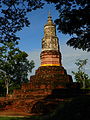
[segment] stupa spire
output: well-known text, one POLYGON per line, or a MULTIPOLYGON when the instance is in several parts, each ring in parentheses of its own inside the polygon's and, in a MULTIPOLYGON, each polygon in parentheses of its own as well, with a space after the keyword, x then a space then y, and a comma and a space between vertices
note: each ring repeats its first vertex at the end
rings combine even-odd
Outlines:
POLYGON ((47 23, 48 25, 53 24, 54 24, 52 18, 50 10, 48 13, 48 18, 47 23))
POLYGON ((48 22, 49 20, 52 21, 51 12, 49 10, 48 15, 48 22))
POLYGON ((59 42, 58 38, 56 34, 56 26, 53 22, 50 12, 48 14, 48 18, 47 22, 44 26, 44 36, 42 40, 42 46, 41 61, 41 66, 61 66, 61 54, 59 50, 59 42), (45 54, 46 55, 43 54, 44 52, 45 54), (58 57, 55 57, 56 56, 58 57))
POLYGON ((51 13, 49 9, 48 16, 49 18, 51 15, 51 13))
POLYGON ((46 25, 45 23, 44 28, 44 36, 42 40, 42 51, 49 50, 57 50, 58 52, 59 48, 59 45, 58 38, 56 34, 56 26, 53 22, 51 15, 50 17, 50 12, 48 18, 46 25))

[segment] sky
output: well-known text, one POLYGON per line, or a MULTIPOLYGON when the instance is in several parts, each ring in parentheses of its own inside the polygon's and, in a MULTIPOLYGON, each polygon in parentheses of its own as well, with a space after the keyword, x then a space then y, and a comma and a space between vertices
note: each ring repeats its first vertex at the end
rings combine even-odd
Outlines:
MULTIPOLYGON (((28 53, 29 56, 28 57, 29 60, 34 60, 35 64, 35 68, 33 69, 32 73, 29 74, 30 77, 31 75, 35 74, 35 70, 40 66, 40 59, 41 45, 42 39, 44 35, 44 25, 46 24, 49 11, 51 12, 51 14, 53 21, 57 18, 58 18, 58 13, 55 9, 54 5, 53 4, 51 5, 45 5, 43 9, 39 9, 35 11, 33 11, 29 14, 28 15, 29 21, 30 19, 30 27, 26 28, 24 28, 20 33, 19 31, 18 35, 20 38, 21 39, 19 44, 19 48, 24 51, 28 53)), ((66 44, 66 43, 70 37, 69 35, 65 35, 57 31, 57 35, 59 39, 60 50, 62 55, 62 63, 65 69, 66 69, 68 74, 72 75, 72 71, 77 71, 77 66, 75 64, 76 60, 79 59, 88 59, 88 62, 85 68, 85 72, 89 74, 90 76, 90 52, 88 52, 77 49, 76 50, 71 47, 68 47, 66 44)))

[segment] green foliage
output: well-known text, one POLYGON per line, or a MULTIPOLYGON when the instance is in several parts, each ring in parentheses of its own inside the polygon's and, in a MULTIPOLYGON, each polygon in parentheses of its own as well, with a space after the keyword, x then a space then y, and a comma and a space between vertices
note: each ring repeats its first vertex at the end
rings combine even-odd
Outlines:
POLYGON ((88 75, 88 74, 85 73, 85 68, 84 67, 87 63, 87 59, 83 60, 79 60, 79 58, 75 64, 78 66, 78 71, 76 72, 72 71, 72 73, 73 73, 75 78, 77 82, 81 83, 82 87, 85 88, 89 87, 90 85, 90 79, 88 75))
POLYGON ((0 0, 0 80, 1 86, 0 88, 5 87, 7 90, 7 94, 8 92, 8 87, 9 89, 10 90, 20 87, 21 83, 24 82, 28 82, 27 76, 29 71, 30 72, 31 72, 33 67, 34 67, 34 63, 33 61, 29 62, 27 59, 27 55, 28 56, 26 52, 22 51, 18 48, 15 46, 19 44, 18 40, 20 39, 17 35, 16 33, 19 31, 20 31, 24 28, 22 27, 28 27, 30 24, 29 19, 28 21, 27 13, 42 7, 43 3, 42 4, 40 0, 35 1, 37 0, 29 1, 31 0, 0 0))
POLYGON ((69 34, 71 35, 71 39, 68 40, 67 45, 74 46, 72 47, 77 48, 85 50, 90 51, 90 44, 89 40, 90 36, 90 17, 87 16, 90 16, 90 0, 42 0, 44 1, 40 0, 0 0, 0 13, 1 11, 0 18, 0 40, 1 42, 8 41, 10 42, 13 41, 17 43, 19 39, 19 37, 15 34, 19 31, 22 30, 24 26, 28 27, 30 25, 30 21, 28 19, 27 14, 33 10, 35 10, 39 8, 42 8, 45 3, 54 3, 57 11, 58 11, 59 15, 58 19, 55 21, 58 26, 58 30, 63 33, 65 34, 69 34))
POLYGON ((58 30, 63 33, 65 34, 69 34, 72 35, 71 39, 68 40, 67 45, 73 46, 73 48, 77 48, 85 50, 90 51, 90 18, 87 16, 90 16, 90 0, 45 0, 50 3, 50 2, 55 4, 56 10, 58 10, 59 14, 59 18, 55 21, 58 26, 58 30))
POLYGON ((6 41, 11 42, 13 41, 17 43, 16 41, 20 39, 16 34, 18 31, 22 30, 22 28, 26 26, 27 28, 30 24, 30 23, 27 16, 27 13, 33 11, 31 10, 36 10, 38 8, 42 7, 43 3, 40 2, 40 0, 31 0, 33 1, 27 0, 0 0, 0 42, 2 42, 2 43, 6 41))
POLYGON ((33 61, 29 62, 29 60, 27 58, 28 54, 23 51, 22 51, 18 48, 17 48, 13 42, 5 42, 0 48, 0 82, 2 85, 4 87, 8 89, 7 86, 8 84, 8 88, 9 86, 12 91, 15 87, 16 88, 20 87, 21 83, 26 82, 28 82, 28 77, 27 79, 28 72, 31 72, 33 67, 34 67, 34 63, 33 61))

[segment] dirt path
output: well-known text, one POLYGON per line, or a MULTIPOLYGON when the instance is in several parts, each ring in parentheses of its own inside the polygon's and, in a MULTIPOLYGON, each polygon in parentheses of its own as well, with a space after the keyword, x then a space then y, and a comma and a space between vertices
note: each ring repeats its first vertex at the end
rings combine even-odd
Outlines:
POLYGON ((5 116, 12 117, 22 117, 31 116, 33 114, 22 112, 14 111, 10 110, 12 111, 8 110, 10 111, 5 110, 7 111, 0 111, 0 117, 7 117, 5 116))

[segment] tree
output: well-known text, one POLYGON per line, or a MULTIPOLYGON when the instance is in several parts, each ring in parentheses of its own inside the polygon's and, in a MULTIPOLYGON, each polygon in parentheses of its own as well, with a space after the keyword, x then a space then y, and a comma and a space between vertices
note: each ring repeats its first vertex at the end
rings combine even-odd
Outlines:
POLYGON ((26 26, 27 28, 30 24, 30 23, 27 16, 27 13, 33 11, 31 10, 36 10, 38 8, 42 7, 43 3, 40 2, 40 0, 0 0, 0 43, 2 43, 6 41, 7 42, 11 42, 11 41, 15 42, 19 40, 20 38, 15 34, 19 31, 23 29, 22 28, 26 26))
POLYGON ((33 67, 34 67, 34 63, 33 61, 29 62, 29 60, 27 58, 28 55, 24 52, 20 50, 21 49, 15 47, 15 46, 16 45, 11 42, 5 42, 3 46, 1 47, 0 48, 0 82, 6 89, 6 94, 8 94, 10 88, 20 87, 20 85, 24 82, 28 82, 28 77, 27 79, 28 72, 31 72, 33 67))
POLYGON ((79 58, 75 64, 78 66, 78 72, 71 71, 73 72, 71 73, 73 73, 76 80, 78 82, 82 84, 83 88, 89 87, 90 83, 90 79, 88 75, 88 74, 85 73, 85 68, 84 67, 87 63, 87 59, 83 60, 79 60, 79 58))
POLYGON ((16 46, 20 42, 17 42, 21 39, 17 36, 17 32, 23 29, 23 27, 27 27, 31 24, 30 23, 27 16, 28 12, 32 12, 30 11, 35 10, 38 8, 42 7, 43 3, 42 4, 40 0, 35 1, 37 0, 0 0, 0 69, 3 71, 0 71, 0 84, 1 82, 3 87, 4 85, 7 91, 7 95, 8 93, 8 89, 10 89, 10 88, 18 85, 19 86, 20 86, 22 82, 27 82, 27 76, 28 72, 32 72, 31 71, 34 66, 34 62, 33 61, 29 62, 27 59, 27 55, 28 56, 26 52, 22 51, 18 48, 16 46))
POLYGON ((65 34, 69 34, 71 35, 71 39, 68 40, 67 45, 72 46, 74 47, 72 48, 77 48, 85 50, 90 51, 90 16, 89 18, 90 14, 90 0, 45 0, 50 3, 50 2, 55 4, 56 10, 58 10, 59 14, 59 18, 55 21, 58 26, 58 30, 63 33, 65 34))

